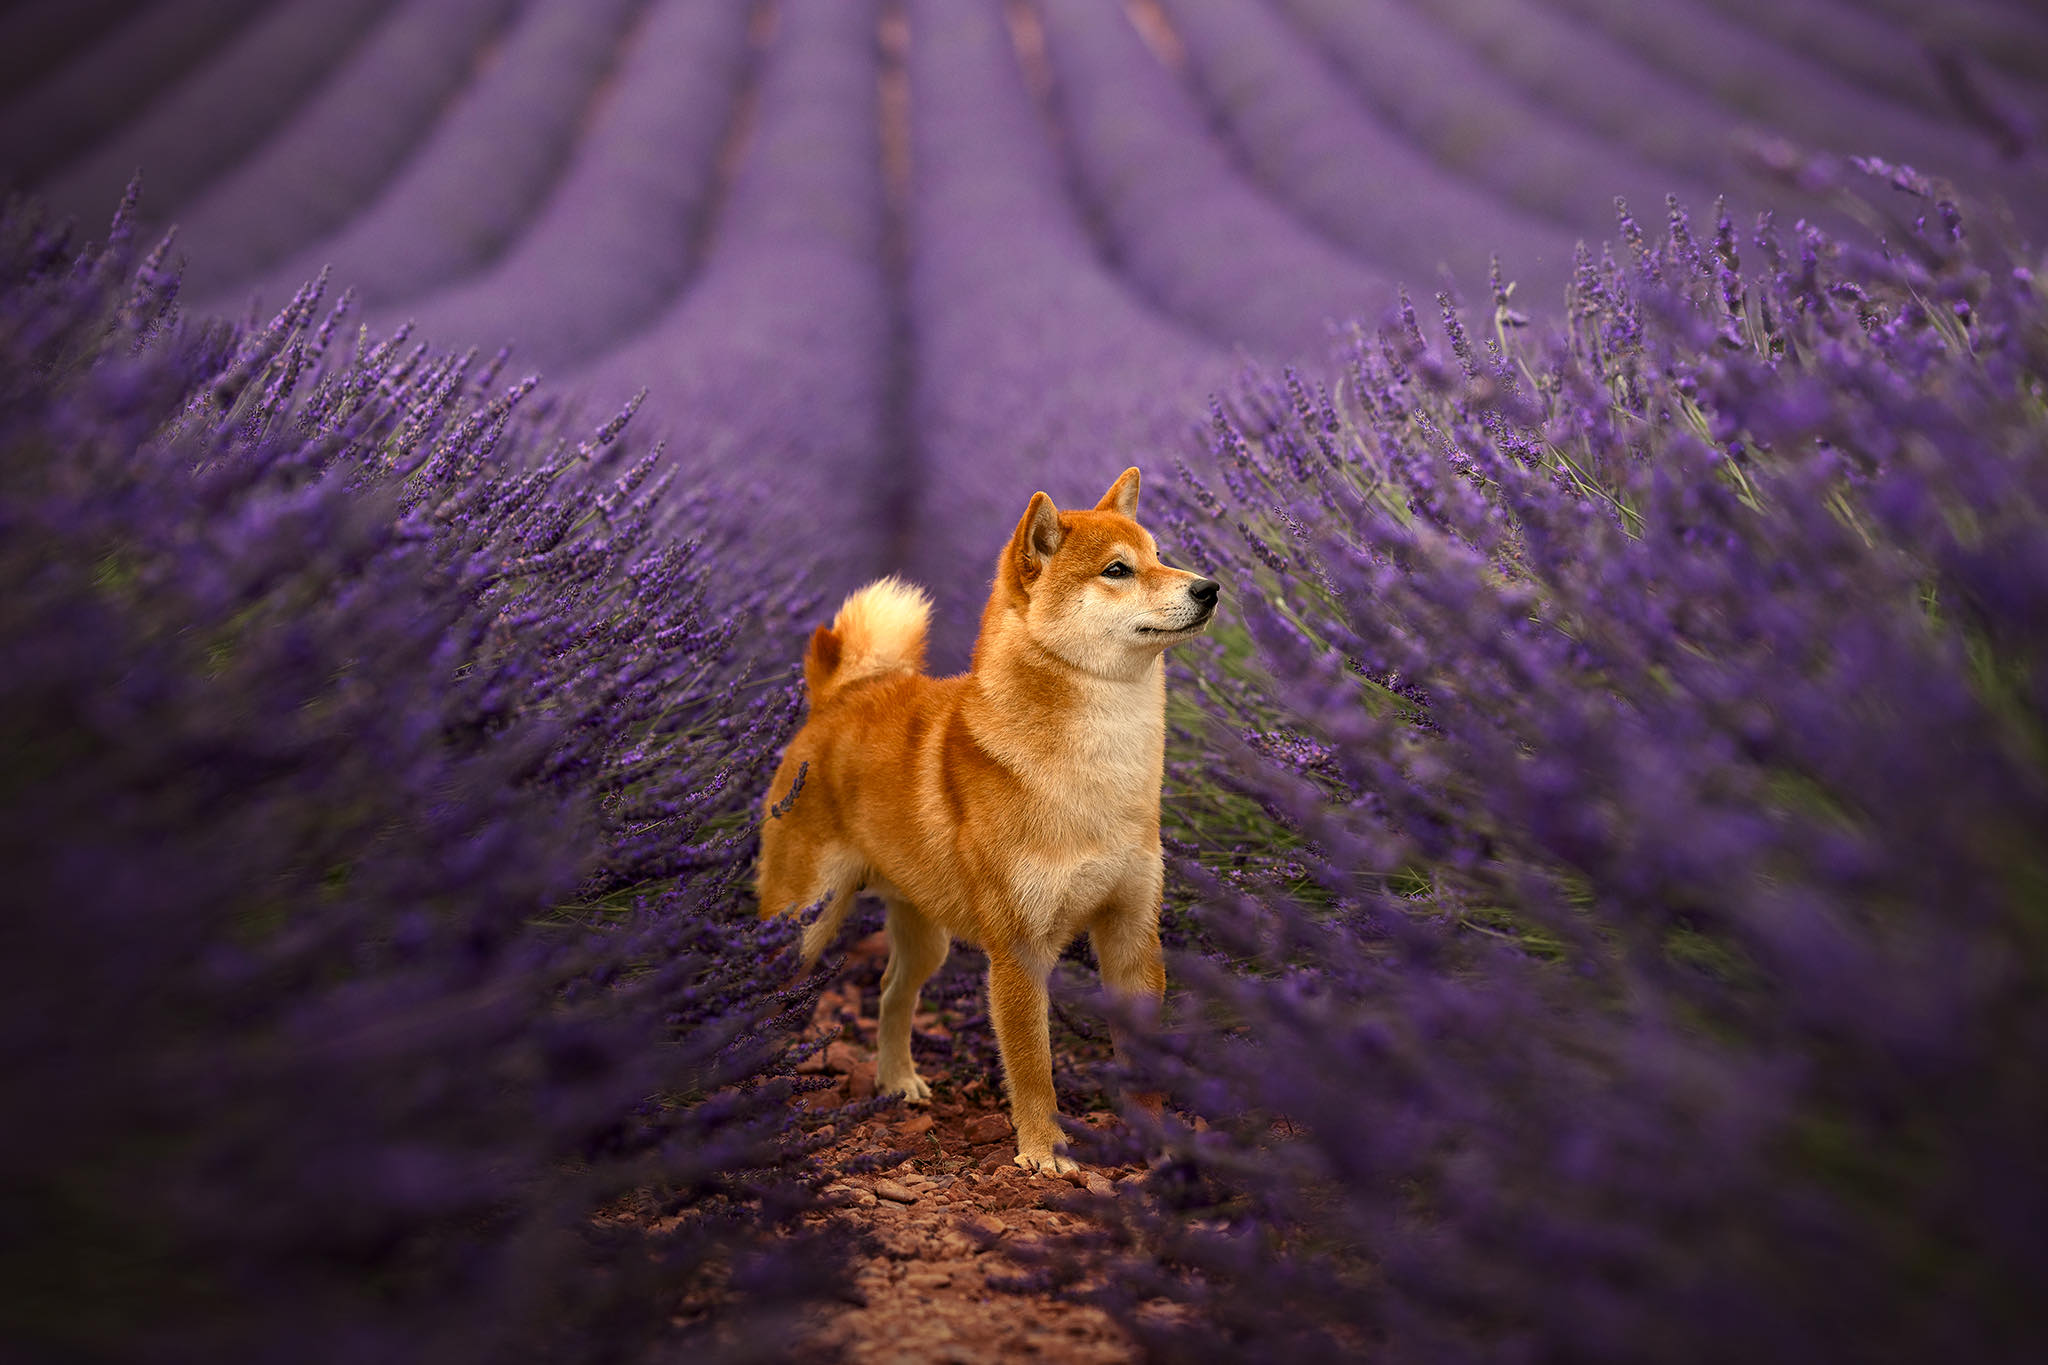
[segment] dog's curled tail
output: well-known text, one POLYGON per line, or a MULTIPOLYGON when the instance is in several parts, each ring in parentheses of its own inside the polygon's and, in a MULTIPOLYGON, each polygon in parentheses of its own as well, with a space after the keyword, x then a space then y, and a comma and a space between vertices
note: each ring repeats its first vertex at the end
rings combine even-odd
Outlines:
POLYGON ((931 602, 924 590, 889 576, 857 590, 844 601, 830 627, 819 626, 812 634, 804 661, 804 679, 814 708, 853 682, 901 671, 920 672, 924 664, 931 602))

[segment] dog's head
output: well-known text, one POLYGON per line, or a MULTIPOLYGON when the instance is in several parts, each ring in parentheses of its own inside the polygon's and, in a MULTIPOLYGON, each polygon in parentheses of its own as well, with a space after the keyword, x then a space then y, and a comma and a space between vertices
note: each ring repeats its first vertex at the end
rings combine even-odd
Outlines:
POLYGON ((998 567, 995 598, 1034 643, 1076 668, 1104 677, 1135 677, 1170 644, 1199 634, 1213 617, 1221 589, 1214 580, 1161 563, 1155 539, 1135 519, 1140 470, 1128 468, 1091 511, 1060 511, 1045 492, 1033 494, 998 567))

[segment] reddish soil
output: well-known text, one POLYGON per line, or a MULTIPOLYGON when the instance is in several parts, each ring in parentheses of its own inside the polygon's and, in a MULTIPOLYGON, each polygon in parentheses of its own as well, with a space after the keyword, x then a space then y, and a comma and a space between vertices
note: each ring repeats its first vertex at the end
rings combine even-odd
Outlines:
MULTIPOLYGON (((844 1175, 824 1189, 834 1211, 821 1215, 865 1231, 874 1250, 856 1268, 858 1302, 820 1312, 807 1338, 818 1356, 854 1362, 977 1362, 1037 1359, 1089 1365, 1138 1359, 1131 1340, 1099 1309, 1047 1296, 1002 1289, 993 1284, 1021 1273, 1010 1253, 1079 1225, 1079 1217, 1054 1206, 1083 1188, 1104 1196, 1143 1179, 1143 1169, 1090 1167, 1060 1178, 1029 1173, 1013 1165, 1015 1147, 996 1076, 966 1078, 922 1063, 936 1095, 928 1109, 892 1106, 853 1126, 819 1157, 826 1169, 845 1169, 859 1158, 899 1152, 911 1154, 882 1169, 844 1175)), ((838 1035, 806 1068, 834 1081, 833 1087, 805 1098, 809 1108, 828 1109, 873 1095, 874 1020, 861 1010, 884 949, 877 934, 852 948, 844 981, 819 999, 815 1036, 838 1035)), ((954 1021, 935 1013, 917 1019, 919 1032, 944 1037, 954 1021)))

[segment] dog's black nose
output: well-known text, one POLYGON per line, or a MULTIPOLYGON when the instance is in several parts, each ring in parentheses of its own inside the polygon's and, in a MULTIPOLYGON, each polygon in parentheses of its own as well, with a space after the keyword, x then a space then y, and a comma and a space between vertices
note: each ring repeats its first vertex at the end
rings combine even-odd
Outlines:
POLYGON ((1216 581, 1205 577, 1189 585, 1188 591, 1191 597, 1204 608, 1213 608, 1220 594, 1220 584, 1216 581))

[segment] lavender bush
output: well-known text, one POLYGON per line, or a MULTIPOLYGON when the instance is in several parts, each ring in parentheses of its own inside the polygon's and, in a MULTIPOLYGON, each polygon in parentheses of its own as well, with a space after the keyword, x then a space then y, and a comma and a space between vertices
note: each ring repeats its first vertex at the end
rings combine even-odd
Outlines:
MULTIPOLYGON (((1447 0, 1409 21, 1441 31, 1441 39, 1466 49, 1521 96, 1590 136, 1625 149, 1647 166, 1683 179, 1659 188, 1671 192, 1682 183, 1710 185, 1748 201, 1773 204, 1780 213, 1799 213, 1829 221, 1829 206, 1820 198, 1796 194, 1786 186, 1763 183, 1742 153, 1738 132, 1750 116, 1721 102, 1717 90, 1696 88, 1597 27, 1538 0, 1447 0)), ((1464 277, 1476 280, 1484 275, 1484 265, 1464 277)), ((1628 187, 1616 181, 1613 190, 1626 192, 1628 187)))
POLYGON ((0 1025, 0 1269, 9 1283, 0 1335, 33 1358, 152 1360, 620 1360, 665 1347, 771 1359, 786 1347, 795 1307, 831 1285, 837 1261, 808 1236, 775 1232, 808 1204, 805 1141, 791 1129, 792 1028, 809 1014, 779 928, 756 929, 740 900, 752 851, 751 805, 794 714, 786 670, 758 673, 742 643, 791 609, 786 579, 745 574, 647 455, 622 455, 621 419, 576 442, 491 364, 343 333, 309 287, 269 326, 249 333, 179 322, 162 248, 137 264, 122 239, 95 251, 10 215, 0 270, 0 559, 9 588, 0 639, 0 864, 7 868, 0 1025))
MULTIPOLYGON (((1956 113, 1951 95, 1943 89, 1937 64, 1929 61, 1925 46, 1908 41, 1897 26, 1849 0, 1830 0, 1808 7, 1771 6, 1762 0, 1704 0, 1707 6, 1813 63, 1830 68, 1861 87, 1940 120, 1956 113)), ((1496 7, 1496 0, 1456 0, 1452 8, 1469 10, 1496 7)))
MULTIPOLYGON (((1103 1296, 1158 1353, 1174 1359, 1269 1359, 1306 1350, 1395 1360, 2037 1359, 2048 1337, 2034 1287, 2048 1270, 2048 1191, 2036 1155, 2048 1130, 2042 922, 2048 735, 2048 294, 2027 265, 1965 238, 1952 202, 1936 196, 1879 251, 1772 226, 1697 230, 1677 211, 1661 243, 1625 220, 1624 262, 1583 260, 1569 326, 1538 340, 1447 310, 1452 350, 1428 352, 1411 324, 1364 334, 1333 389, 1288 374, 1244 389, 1219 413, 1211 455, 1180 484, 1180 553, 1230 585, 1246 634, 1188 667, 1211 723, 1195 756, 1273 835, 1243 859, 1188 859, 1211 932, 1255 969, 1184 959, 1189 1017, 1146 1060, 1205 1131, 1170 1123, 1150 1199, 1105 1211, 1103 1296), (1191 1317, 1149 1315, 1153 1296, 1195 1307, 1191 1317)), ((1877 167, 1913 195, 1939 193, 1911 171, 1877 167)))
POLYGON ((1446 268, 1458 278, 1482 278, 1492 252, 1503 253, 1525 299, 1561 299, 1575 237, 1556 224, 1504 202, 1428 156, 1424 149, 1369 112, 1283 18, 1260 0, 1161 0, 1197 94, 1249 172, 1269 194, 1358 258, 1417 287, 1433 286, 1446 268))
POLYGON ((261 7, 261 0, 174 0, 170 3, 124 6, 138 11, 124 18, 104 13, 105 4, 53 7, 98 23, 116 19, 112 32, 96 31, 94 41, 78 52, 63 40, 74 19, 37 25, 35 10, 8 15, 8 36, 29 46, 6 45, 12 61, 27 64, 21 89, 12 91, 0 123, 0 158, 8 166, 11 180, 40 178, 89 149, 92 144, 134 116, 171 83, 199 63, 261 7))
MULTIPOLYGON (((746 540, 764 564, 808 564, 841 593, 879 572, 901 516, 904 463, 885 458, 894 330, 883 257, 886 227, 880 164, 875 0, 787 0, 778 10, 778 32, 763 60, 746 161, 726 189, 716 237, 697 276, 645 329, 580 369, 574 380, 587 392, 618 399, 645 387, 657 393, 655 419, 687 423, 693 449, 685 457, 691 481, 718 490, 719 522, 746 540)), ((801 652, 802 629, 767 646, 792 665, 801 652)))
POLYGON ((987 587, 987 565, 1020 512, 1017 470, 1064 504, 1092 494, 1105 449, 1143 449, 1180 441, 1203 395, 1226 381, 1235 368, 1230 353, 1158 313, 1101 258, 1068 192, 997 0, 912 0, 906 7, 910 161, 915 170, 906 217, 912 242, 907 288, 914 379, 908 401, 922 477, 912 514, 930 531, 905 547, 911 573, 936 594, 934 668, 963 668, 987 587))
POLYGON ((1455 169, 1527 212, 1576 226, 1595 221, 1613 195, 1659 196, 1668 191, 1694 193, 1698 187, 1674 180, 1669 169, 1648 167, 1625 147, 1584 133, 1544 104, 1527 99, 1495 79, 1482 60, 1394 0, 1275 0, 1278 9, 1298 28, 1310 46, 1336 65, 1368 108, 1430 151, 1435 160, 1455 169), (1488 99, 1468 98, 1471 90, 1488 90, 1488 99))
POLYGON ((514 16, 514 0, 425 0, 395 7, 318 90, 299 114, 179 211, 180 232, 188 250, 199 243, 200 255, 186 262, 183 287, 201 298, 274 265, 294 247, 341 226, 399 170, 514 16))
POLYGON ((1375 316, 1392 302, 1392 282, 1303 227, 1259 192, 1206 132, 1195 102, 1145 46, 1127 14, 1090 0, 1037 0, 1034 9, 1043 22, 1055 104, 1082 183, 1110 234, 1114 256, 1150 299, 1224 345, 1244 343, 1280 356, 1323 351, 1332 318, 1375 316))
MULTIPOLYGON (((140 166, 149 166, 153 201, 169 212, 181 207, 215 175, 256 148, 275 124, 300 112, 309 96, 369 31, 393 0, 289 0, 248 17, 236 32, 157 97, 134 119, 83 151, 76 161, 38 185, 38 193, 55 211, 85 218, 101 215, 140 166)), ((95 86, 87 102, 105 99, 105 86, 95 86)))
POLYGON ((715 0, 665 0, 650 7, 622 57, 611 94, 597 110, 567 169, 532 222, 488 269, 451 287, 387 307, 385 314, 412 320, 426 338, 511 338, 524 362, 545 370, 587 362, 657 317, 688 283, 710 233, 712 204, 720 184, 715 167, 736 120, 736 97, 754 68, 747 48, 748 8, 715 0))
MULTIPOLYGON (((411 298, 475 272, 497 257, 522 230, 560 176, 582 130, 582 116, 618 59, 621 44, 644 0, 534 0, 515 20, 494 60, 460 92, 390 181, 340 229, 252 279, 206 279, 204 306, 233 315, 253 291, 268 300, 288 296, 298 283, 329 267, 371 306, 411 298)), ((217 266, 227 273, 237 264, 231 256, 217 266)))
MULTIPOLYGON (((1172 303, 1227 347, 1303 327, 1355 303, 1345 289, 1248 269, 1246 243, 1215 235, 1218 222, 1265 222, 1247 241, 1303 259, 1321 236, 1343 247, 1330 281, 1364 270, 1429 290, 1445 262, 1470 286, 1499 252, 1525 312, 1559 306, 1573 237, 1598 235, 1614 192, 1652 202, 1668 191, 1765 203, 1733 134, 1778 157, 1781 134, 1814 146, 1936 162, 2031 214, 2048 201, 2024 154, 2044 113, 2041 20, 2009 2, 1970 0, 1907 13, 1896 0, 1673 0, 1617 7, 1606 0, 1376 0, 1346 7, 1317 0, 1130 0, 1169 68, 1131 59, 1128 26, 1096 5, 1056 18, 1075 34, 1059 85, 1074 135, 1031 122, 1025 162, 1050 156, 1061 192, 1089 184, 1083 214, 1105 212, 1093 266, 1145 299, 1172 303), (1150 153, 1119 161, 1105 117, 1142 120, 1150 153), (1273 297, 1307 299, 1308 322, 1273 315, 1273 297), (1131 197, 1119 165, 1171 192, 1131 197)), ((579 363, 630 340, 719 237, 718 193, 703 183, 702 129, 744 120, 747 57, 716 32, 684 51, 673 47, 683 5, 521 5, 506 27, 500 0, 252 7, 247 0, 54 6, 40 0, 0 15, 0 47, 26 61, 0 121, 0 183, 53 196, 60 211, 95 215, 139 162, 152 177, 152 212, 176 214, 192 256, 187 289, 209 311, 239 314, 253 290, 273 309, 324 264, 390 323, 433 294, 431 338, 496 348, 509 312, 518 338, 548 364, 579 363), (667 106, 645 88, 647 65, 676 60, 667 106), (676 127, 673 157, 630 130, 676 127), (597 293, 588 317, 563 309, 564 291, 597 293), (110 27, 86 42, 78 14, 110 27), (505 301, 539 291, 526 315, 505 301)), ((1022 348, 1003 382, 1028 388, 1072 358, 1054 344, 1022 348)), ((779 5, 702 5, 700 19, 775 28, 779 5)), ((930 23, 906 6, 887 19, 917 47, 930 23)), ((723 150, 718 179, 745 166, 753 145, 741 134, 723 150)), ((915 229, 885 255, 917 264, 929 244, 915 229)), ((1105 416, 1150 405, 1142 375, 1105 416)), ((913 201, 923 162, 889 151, 913 201)), ((1812 217, 1813 204, 1778 186, 1767 201, 1812 217)), ((1032 6, 996 6, 1028 40, 1032 6)), ((834 40, 870 45, 873 29, 834 40)))
POLYGON ((0 95, 11 96, 20 89, 48 75, 52 69, 102 35, 139 6, 138 0, 88 0, 75 4, 59 3, 55 0, 34 0, 10 6, 0 17, 0 71, 0 95))
MULTIPOLYGON (((1743 23, 1729 20, 1696 0, 1675 7, 1679 24, 1623 0, 1556 0, 1561 9, 1611 34, 1677 80, 1707 91, 1745 119, 1832 151, 1855 150, 1841 146, 1844 132, 1853 129, 1860 147, 1881 147, 1889 156, 1950 167, 1951 173, 2002 184, 2007 195, 2032 214, 2048 205, 2038 178, 2009 164, 2026 133, 1986 108, 1972 109, 1952 91, 1946 119, 1884 99, 1743 23)), ((1975 64, 1953 69, 1959 79, 1969 80, 1975 64)), ((1847 47, 1838 27, 1830 47, 1847 47)), ((1901 32, 1894 39, 1903 47, 1913 39, 1901 32)))
MULTIPOLYGON (((0 12, 0 64, 0 183, 94 214, 139 161, 185 233, 200 314, 289 305, 272 327, 178 323, 162 254, 133 291, 119 262, 11 227, 4 440, 9 856, 7 1079, 6 1266, 47 1308, 23 1331, 43 1354, 234 1356, 631 1354, 645 1344, 774 1350, 746 1314, 782 1315, 827 1263, 756 1250, 801 1196, 775 932, 732 927, 761 771, 797 707, 788 672, 821 605, 869 574, 900 568, 939 596, 934 666, 961 665, 994 553, 1035 485, 1069 503, 1135 460, 1167 548, 1224 577, 1247 625, 1175 682, 1167 834, 1182 868, 1167 909, 1195 1020, 1147 1060, 1209 1129, 1167 1132, 1156 1206, 1113 1234, 1122 1307, 1162 1351, 1644 1356, 1754 1353, 2019 1353, 2036 1333, 2006 1288, 2036 1270, 2029 1045, 2037 860, 2014 832, 2039 817, 2031 439, 2040 327, 2012 263, 1959 251, 1940 203, 1877 256, 1805 232, 1674 229, 1670 243, 1575 258, 1569 243, 1605 232, 1613 194, 1766 200, 1838 234, 1858 218, 1794 144, 1937 161, 2024 226, 2048 202, 2034 155, 2048 30, 2024 0, 1129 0, 638 0, 24 3, 0 12), (1304 354, 1342 312, 1364 317, 1355 358, 1247 379, 1243 354, 1304 354), (1392 281, 1492 301, 1491 317, 1378 312, 1392 281), (597 414, 636 413, 598 437, 503 365, 506 344, 597 414), (368 308, 324 321, 300 284, 327 264, 368 308), (1200 1312, 1155 1318, 1136 1301, 1155 1290, 1200 1312)), ((1063 996, 1075 1059, 1101 1053, 1092 1007, 1063 996)), ((955 1079, 987 1069, 972 1028, 952 1040, 955 1079)), ((967 1005, 967 955, 933 997, 967 1005)))
POLYGON ((1861 8, 1887 15, 1894 28, 1924 38, 1940 48, 1974 58, 2014 79, 2015 85, 2034 85, 2048 64, 2048 24, 2034 7, 2015 0, 1963 0, 1932 15, 1907 0, 1861 0, 1861 8))

